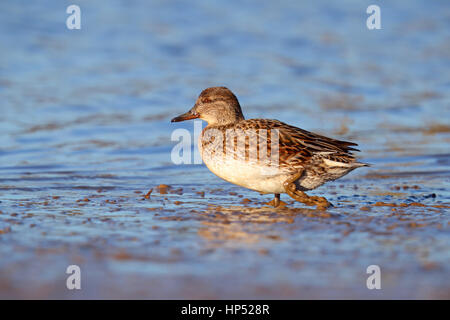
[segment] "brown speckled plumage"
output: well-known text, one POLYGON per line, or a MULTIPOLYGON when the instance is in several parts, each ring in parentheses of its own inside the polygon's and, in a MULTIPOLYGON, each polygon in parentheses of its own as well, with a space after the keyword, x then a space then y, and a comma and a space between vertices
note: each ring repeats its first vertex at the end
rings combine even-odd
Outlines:
MULTIPOLYGON (((279 139, 279 165, 289 167, 295 170, 295 168, 302 167, 316 156, 334 161, 345 163, 351 163, 356 160, 351 151, 359 151, 358 149, 352 148, 358 144, 329 138, 286 124, 278 120, 266 119, 248 119, 225 125, 211 125, 204 129, 215 129, 223 131, 224 135, 227 130, 231 130, 248 132, 252 130, 258 132, 262 129, 267 131, 267 143, 270 148, 271 130, 277 130, 279 139)), ((249 147, 248 141, 246 141, 245 148, 249 147)), ((211 141, 203 141, 204 145, 211 141)))
POLYGON ((172 120, 173 122, 196 118, 202 119, 208 122, 208 126, 203 130, 199 143, 203 160, 210 170, 227 181, 264 193, 275 193, 274 205, 279 205, 279 193, 287 193, 295 199, 309 205, 316 205, 320 208, 324 208, 330 205, 324 198, 307 196, 303 191, 314 189, 328 181, 336 179, 359 167, 366 166, 366 164, 357 162, 352 152, 360 150, 355 148, 356 143, 333 139, 292 126, 277 120, 265 119, 244 119, 239 102, 233 93, 225 87, 215 87, 206 89, 202 92, 193 108, 188 112, 172 120), (261 156, 263 142, 267 149, 267 154, 271 152, 272 142, 279 142, 276 145, 278 157, 276 170, 258 174, 258 169, 265 169, 271 164, 271 160, 261 156), (250 150, 257 150, 255 158, 250 157, 250 150), (232 157, 227 160, 223 160, 226 155, 232 157))

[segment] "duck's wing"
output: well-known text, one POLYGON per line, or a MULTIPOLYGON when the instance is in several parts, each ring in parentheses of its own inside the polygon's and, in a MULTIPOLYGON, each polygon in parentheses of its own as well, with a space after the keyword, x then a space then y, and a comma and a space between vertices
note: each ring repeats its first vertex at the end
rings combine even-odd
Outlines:
MULTIPOLYGON (((318 157, 342 163, 353 163, 355 159, 351 151, 360 151, 354 147, 358 144, 351 142, 338 140, 330 138, 301 129, 287 124, 277 120, 267 119, 250 119, 239 122, 239 127, 245 130, 259 130, 264 129, 270 131, 275 130, 278 137, 280 162, 280 165, 284 165, 296 167, 305 165, 308 161, 314 157, 318 157)), ((267 133, 268 144, 270 145, 270 139, 273 133, 267 133)))

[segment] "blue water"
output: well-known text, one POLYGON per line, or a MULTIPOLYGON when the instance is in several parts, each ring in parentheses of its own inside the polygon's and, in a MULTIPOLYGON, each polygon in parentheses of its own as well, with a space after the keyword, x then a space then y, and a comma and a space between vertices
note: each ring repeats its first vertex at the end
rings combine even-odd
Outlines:
POLYGON ((381 30, 367 30, 365 10, 371 1, 114 1, 76 1, 81 9, 81 30, 66 29, 68 1, 1 1, 0 9, 0 297, 73 298, 449 298, 449 279, 450 131, 450 7, 447 1, 376 1, 381 8, 381 30), (324 135, 359 142, 362 160, 374 164, 313 191, 335 203, 328 216, 320 216, 298 203, 288 203, 289 208, 281 211, 263 207, 271 198, 227 183, 212 175, 204 165, 175 165, 171 160, 171 134, 176 128, 195 129, 192 122, 171 124, 169 119, 188 110, 204 87, 227 85, 238 97, 247 118, 274 118, 324 135), (82 291, 65 290, 66 266, 77 263, 83 271, 82 291), (382 291, 366 289, 367 265, 378 264, 383 273, 382 291), (378 202, 401 204, 419 202, 427 207, 372 206, 378 202), (169 184, 172 192, 161 194, 155 188, 160 184, 169 184), (142 197, 153 187, 150 199, 142 197), (247 205, 240 202, 245 198, 252 200, 247 205))

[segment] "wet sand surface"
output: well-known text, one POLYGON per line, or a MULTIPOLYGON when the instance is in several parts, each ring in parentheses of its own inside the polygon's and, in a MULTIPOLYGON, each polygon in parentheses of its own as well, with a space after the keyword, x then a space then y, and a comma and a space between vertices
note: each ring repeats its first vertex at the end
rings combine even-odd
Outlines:
POLYGON ((80 32, 65 29, 65 7, 44 1, 48 5, 8 3, 0 6, 1 41, 7 49, 0 51, 0 298, 145 298, 234 298, 238 299, 365 298, 450 298, 450 73, 450 12, 447 2, 422 3, 410 0, 408 7, 381 1, 383 30, 369 31, 365 26, 367 1, 346 1, 340 6, 323 1, 303 4, 262 2, 257 8, 246 2, 229 1, 218 4, 156 1, 149 5, 111 1, 102 6, 89 2, 80 2, 83 18, 80 32), (170 124, 170 119, 191 107, 202 89, 214 85, 226 85, 238 95, 247 118, 274 118, 322 134, 359 143, 361 159, 374 166, 358 170, 309 194, 324 196, 335 205, 323 213, 281 196, 286 205, 276 210, 266 204, 272 197, 235 186, 217 178, 203 165, 174 165, 171 159, 173 129, 186 128, 193 134, 193 122, 170 124), (81 290, 66 290, 66 267, 78 264, 82 274, 81 290), (367 266, 378 265, 381 269, 381 290, 367 290, 367 266))

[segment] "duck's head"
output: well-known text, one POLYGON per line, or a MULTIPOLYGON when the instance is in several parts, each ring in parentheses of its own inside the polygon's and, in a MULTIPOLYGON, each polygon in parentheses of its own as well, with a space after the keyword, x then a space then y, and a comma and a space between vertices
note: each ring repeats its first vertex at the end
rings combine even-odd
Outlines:
POLYGON ((221 125, 234 123, 244 119, 239 102, 234 94, 226 87, 211 87, 202 91, 192 109, 181 115, 172 119, 171 122, 177 122, 186 120, 199 118, 205 121, 210 125, 218 124, 221 125))

